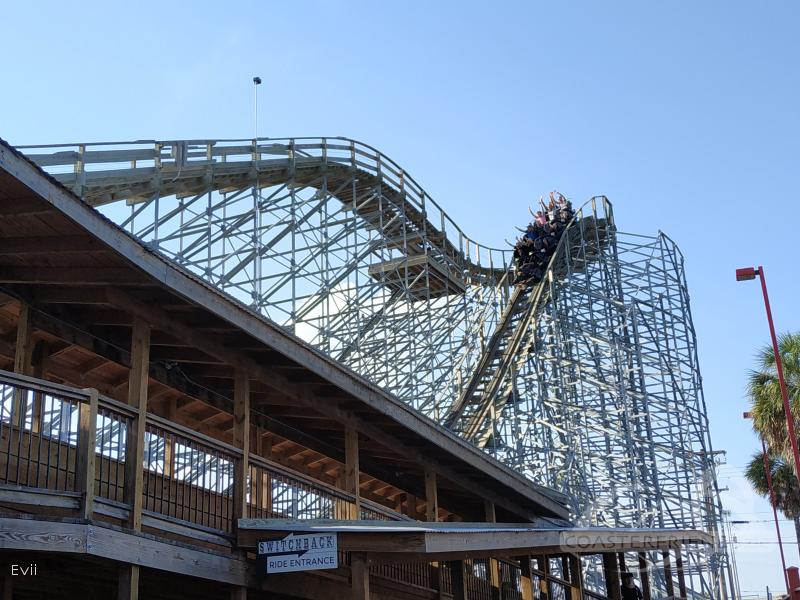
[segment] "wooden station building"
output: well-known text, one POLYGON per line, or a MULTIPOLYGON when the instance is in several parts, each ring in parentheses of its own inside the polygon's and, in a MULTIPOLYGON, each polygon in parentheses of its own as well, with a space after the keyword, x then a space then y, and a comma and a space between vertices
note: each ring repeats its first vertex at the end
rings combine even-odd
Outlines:
POLYGON ((658 568, 672 597, 686 597, 684 570, 676 551, 681 543, 710 543, 707 534, 695 531, 579 529, 570 525, 565 498, 522 477, 294 336, 143 246, 3 142, 0 146, 0 562, 3 599, 65 598, 174 599, 249 598, 514 599, 619 598, 619 573, 633 570, 650 599, 649 573, 658 568), (338 536, 336 568, 268 574, 256 551, 260 540, 325 533, 338 536), (584 581, 586 555, 603 562, 602 581, 584 581))

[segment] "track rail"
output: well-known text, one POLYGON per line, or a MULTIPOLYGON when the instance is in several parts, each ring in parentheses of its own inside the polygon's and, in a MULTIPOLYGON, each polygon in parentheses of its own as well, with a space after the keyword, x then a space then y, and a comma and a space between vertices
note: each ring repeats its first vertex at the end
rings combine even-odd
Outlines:
MULTIPOLYGON (((598 219, 596 207, 598 202, 604 203, 604 214, 611 215, 610 204, 605 197, 595 197, 579 209, 568 225, 551 258, 544 276, 536 285, 516 285, 493 334, 470 379, 444 421, 445 425, 481 447, 485 446, 492 433, 490 411, 502 408, 513 388, 513 377, 508 376, 524 362, 534 341, 536 320, 554 296, 554 284, 572 274, 583 271, 588 263, 597 258, 601 247, 609 243, 609 231, 613 231, 613 219, 598 219)), ((507 285, 512 274, 509 270, 499 285, 507 285)))

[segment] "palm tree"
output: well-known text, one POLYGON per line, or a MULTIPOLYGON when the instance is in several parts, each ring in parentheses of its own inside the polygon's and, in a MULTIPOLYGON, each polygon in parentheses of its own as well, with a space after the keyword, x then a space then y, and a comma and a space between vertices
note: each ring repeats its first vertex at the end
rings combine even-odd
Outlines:
MULTIPOLYGON (((800 485, 790 464, 779 455, 770 455, 769 460, 769 466, 775 498, 775 507, 783 513, 786 518, 794 522, 799 548, 800 546, 800 485)), ((746 477, 755 491, 761 496, 769 498, 770 493, 766 474, 764 454, 759 452, 754 454, 745 472, 746 477)))
MULTIPOLYGON (((791 443, 787 432, 785 412, 776 368, 775 357, 771 345, 760 350, 757 355, 757 370, 750 372, 747 392, 751 402, 754 429, 765 439, 772 452, 786 458, 790 466, 792 456, 791 443)), ((785 380, 793 414, 797 415, 800 408, 800 334, 784 334, 779 337, 778 342, 779 352, 781 357, 785 380)))
MULTIPOLYGON (((767 444, 770 458, 769 462, 773 485, 776 495, 776 507, 789 519, 793 520, 800 545, 800 485, 795 474, 793 457, 782 396, 776 366, 775 355, 771 346, 765 346, 756 354, 757 369, 749 374, 747 393, 750 400, 754 429, 767 444)), ((793 415, 797 415, 800 408, 800 333, 780 335, 778 339, 778 347, 788 394, 793 415)), ((763 454, 758 452, 747 466, 746 475, 756 493, 766 497, 769 493, 763 454)))

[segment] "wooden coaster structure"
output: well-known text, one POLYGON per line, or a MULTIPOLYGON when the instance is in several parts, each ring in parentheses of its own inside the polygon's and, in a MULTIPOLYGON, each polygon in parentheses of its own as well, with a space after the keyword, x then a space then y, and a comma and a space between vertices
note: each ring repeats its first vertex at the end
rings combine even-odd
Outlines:
MULTIPOLYGON (((572 516, 581 523, 628 527, 704 527, 717 541, 709 548, 683 548, 690 588, 702 597, 726 597, 733 582, 715 471, 718 456, 711 447, 681 253, 669 237, 628 234, 616 230, 610 203, 602 196, 589 201, 564 238, 541 285, 523 290, 509 283, 510 251, 485 246, 468 237, 401 166, 370 146, 343 137, 242 140, 197 140, 86 144, 24 148, 30 158, 141 241, 251 309, 267 317, 436 422, 443 423, 516 471, 568 497, 572 516)), ((664 571, 654 574, 654 585, 665 590, 664 571)))

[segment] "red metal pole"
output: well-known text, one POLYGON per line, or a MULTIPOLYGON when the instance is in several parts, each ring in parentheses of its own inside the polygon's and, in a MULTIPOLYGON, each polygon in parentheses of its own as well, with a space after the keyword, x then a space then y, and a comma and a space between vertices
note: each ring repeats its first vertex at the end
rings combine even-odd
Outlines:
POLYGON ((766 444, 762 437, 762 448, 765 471, 770 495, 770 502, 772 507, 780 553, 787 593, 790 595, 788 574, 786 566, 784 553, 782 544, 782 540, 776 506, 776 500, 772 480, 769 459, 766 444))
POLYGON ((763 266, 759 266, 757 272, 760 278, 764 300, 770 331, 778 376, 783 400, 788 432, 793 453, 795 468, 795 473, 800 485, 800 456, 794 424, 794 419, 783 374, 782 362, 780 354, 771 311, 765 279, 763 266))

